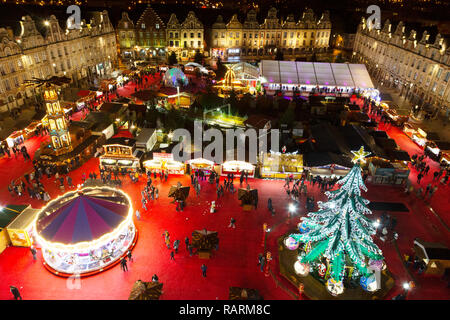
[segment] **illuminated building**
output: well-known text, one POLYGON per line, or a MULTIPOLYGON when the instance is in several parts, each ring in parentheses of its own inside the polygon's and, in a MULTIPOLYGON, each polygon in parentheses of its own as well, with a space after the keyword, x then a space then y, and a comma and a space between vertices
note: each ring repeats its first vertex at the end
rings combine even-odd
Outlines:
POLYGON ((262 24, 258 23, 256 11, 252 9, 248 13, 244 23, 240 23, 236 14, 232 17, 228 24, 224 23, 222 16, 218 16, 217 21, 212 25, 211 42, 211 56, 227 60, 252 59, 259 59, 271 56, 275 54, 277 50, 281 50, 286 58, 293 58, 298 55, 325 51, 329 46, 329 40, 331 32, 331 24, 328 11, 324 12, 320 19, 317 19, 314 13, 311 9, 306 9, 303 14, 300 20, 296 22, 293 14, 290 14, 285 21, 281 21, 277 16, 277 9, 271 8, 268 12, 267 16, 262 24))
POLYGON ((175 51, 178 60, 184 61, 188 61, 189 59, 194 57, 196 51, 198 50, 203 54, 204 46, 204 27, 202 22, 198 19, 193 11, 189 11, 185 20, 181 24, 178 20, 175 14, 172 14, 167 24, 166 33, 168 55, 175 51))
POLYGON ((120 47, 121 55, 125 58, 129 58, 133 57, 137 59, 154 58, 158 57, 165 58, 166 54, 165 48, 166 44, 166 36, 165 25, 162 20, 149 4, 135 24, 129 17, 127 12, 122 12, 122 18, 119 22, 117 28, 117 35, 120 47))
POLYGON ((115 33, 106 11, 94 12, 94 17, 88 22, 82 20, 80 29, 70 29, 62 28, 55 16, 51 16, 46 20, 35 21, 29 16, 23 16, 20 22, 21 28, 21 34, 16 37, 10 29, 0 28, 0 40, 2 44, 0 48, 0 112, 20 107, 28 101, 32 104, 36 102, 34 97, 40 97, 39 93, 32 87, 26 88, 22 86, 25 79, 40 78, 48 78, 52 76, 69 76, 77 87, 97 75, 102 76, 110 72, 117 58, 117 54, 115 33), (43 23, 46 32, 43 36, 38 30, 36 23, 43 23))
POLYGON ((399 22, 394 31, 391 22, 387 19, 382 28, 378 30, 368 25, 363 19, 357 30, 353 52, 354 60, 366 64, 373 77, 384 85, 391 86, 395 88, 413 104, 433 111, 437 108, 444 112, 450 108, 450 50, 446 41, 440 34, 436 35, 434 42, 430 42, 430 34, 425 30, 419 39, 416 30, 410 30, 407 34, 404 22, 399 22))

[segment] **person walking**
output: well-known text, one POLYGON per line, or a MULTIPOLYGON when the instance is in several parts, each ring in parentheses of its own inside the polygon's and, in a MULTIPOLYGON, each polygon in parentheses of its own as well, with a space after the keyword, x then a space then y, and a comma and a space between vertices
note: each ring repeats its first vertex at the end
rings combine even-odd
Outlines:
POLYGON ((18 288, 14 286, 10 286, 10 291, 13 295, 15 300, 22 300, 22 298, 20 292, 18 288))
POLYGON ((170 256, 170 260, 175 260, 174 257, 174 251, 171 251, 170 256))
POLYGON ((188 248, 189 254, 191 257, 193 254, 193 247, 190 243, 187 248, 188 248))
POLYGON ((420 184, 420 180, 422 179, 423 175, 421 172, 417 175, 417 183, 420 184))
POLYGON ((229 227, 235 228, 235 223, 237 221, 233 218, 231 218, 230 221, 230 223, 228 227, 231 228, 229 227))
POLYGON ((204 264, 202 264, 201 268, 202 272, 202 276, 205 277, 207 276, 206 271, 207 273, 207 266, 204 264))
POLYGON ((124 272, 127 271, 128 271, 127 262, 126 257, 124 257, 120 262, 121 268, 124 272))
POLYGON ((188 250, 189 244, 189 238, 187 237, 185 238, 186 250, 188 250))
POLYGON ((37 252, 34 246, 31 246, 30 249, 32 255, 34 260, 37 260, 37 252))
POLYGON ((429 194, 429 199, 431 199, 433 195, 434 195, 438 188, 438 186, 433 186, 430 191, 429 194))
POLYGON ((261 258, 260 267, 260 271, 263 272, 265 263, 265 259, 263 255, 261 258))
POLYGON ((173 247, 175 251, 175 253, 178 253, 179 240, 175 240, 173 246, 173 247))
POLYGON ((133 261, 131 250, 128 250, 127 252, 127 256, 129 261, 133 261))
POLYGON ((140 216, 141 218, 139 210, 137 209, 135 213, 136 216, 138 220, 140 220, 140 216))

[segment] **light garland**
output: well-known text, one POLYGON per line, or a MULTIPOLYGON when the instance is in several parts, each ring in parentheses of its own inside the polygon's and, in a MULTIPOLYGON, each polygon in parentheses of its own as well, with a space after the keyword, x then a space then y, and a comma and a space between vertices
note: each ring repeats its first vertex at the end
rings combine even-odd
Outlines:
POLYGON ((69 192, 49 202, 37 215, 33 223, 33 227, 36 241, 38 242, 40 246, 48 250, 70 252, 74 253, 77 252, 85 252, 94 247, 99 247, 118 237, 124 229, 129 227, 130 224, 134 225, 132 221, 133 213, 132 200, 127 194, 120 190, 108 187, 89 187, 83 189, 69 192), (41 213, 55 203, 61 201, 61 199, 67 198, 81 191, 96 190, 106 190, 116 192, 120 194, 126 198, 128 202, 129 208, 127 216, 116 228, 115 230, 103 235, 99 238, 91 241, 86 241, 73 244, 66 244, 48 241, 38 234, 37 229, 37 223, 41 215, 41 213))

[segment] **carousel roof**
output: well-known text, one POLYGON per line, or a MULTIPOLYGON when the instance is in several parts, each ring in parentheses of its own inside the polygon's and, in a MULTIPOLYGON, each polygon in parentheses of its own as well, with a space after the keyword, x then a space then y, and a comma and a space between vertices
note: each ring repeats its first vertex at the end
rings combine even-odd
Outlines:
POLYGON ((37 231, 40 236, 49 241, 70 245, 75 243, 92 241, 102 236, 115 230, 126 218, 128 214, 129 206, 114 202, 115 197, 88 196, 80 194, 47 216, 45 216, 38 221, 37 227, 37 231))

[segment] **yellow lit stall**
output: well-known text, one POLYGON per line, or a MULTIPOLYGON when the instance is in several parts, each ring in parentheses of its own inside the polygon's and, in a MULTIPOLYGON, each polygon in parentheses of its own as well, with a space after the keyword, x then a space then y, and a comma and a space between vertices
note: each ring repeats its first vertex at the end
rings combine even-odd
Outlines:
POLYGON ((186 164, 190 164, 191 172, 200 170, 204 172, 207 176, 208 175, 214 170, 214 162, 206 159, 201 158, 197 158, 197 159, 188 160, 186 164))
POLYGON ((12 246, 29 247, 33 244, 32 234, 33 224, 36 216, 39 211, 38 209, 33 209, 29 205, 25 210, 14 219, 7 227, 8 234, 11 240, 12 246))
POLYGON ((285 178, 292 175, 295 178, 300 178, 302 174, 303 170, 303 155, 292 153, 286 154, 275 152, 269 153, 263 153, 262 159, 261 176, 265 178, 285 178))
POLYGON ((240 175, 243 171, 247 172, 249 177, 254 177, 255 171, 255 166, 250 163, 242 161, 232 160, 234 161, 227 161, 222 164, 221 169, 221 176, 225 176, 230 173, 236 175, 240 175))
POLYGON ((8 205, 0 208, 0 253, 8 246, 12 243, 8 234, 7 226, 23 212, 28 206, 26 205, 8 205))
POLYGON ((185 174, 185 166, 184 164, 173 159, 173 154, 169 153, 153 153, 153 159, 144 161, 143 165, 146 171, 155 172, 166 172, 166 170, 168 174, 185 174))

